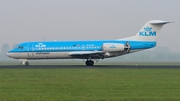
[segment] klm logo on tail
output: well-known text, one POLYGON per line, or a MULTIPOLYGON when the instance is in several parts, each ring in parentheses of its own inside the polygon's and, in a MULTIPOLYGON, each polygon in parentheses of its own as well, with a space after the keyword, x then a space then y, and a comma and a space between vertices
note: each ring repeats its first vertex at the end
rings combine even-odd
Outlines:
POLYGON ((139 32, 139 36, 156 36, 156 31, 152 31, 152 27, 147 27, 149 26, 145 27, 144 26, 144 31, 139 32))

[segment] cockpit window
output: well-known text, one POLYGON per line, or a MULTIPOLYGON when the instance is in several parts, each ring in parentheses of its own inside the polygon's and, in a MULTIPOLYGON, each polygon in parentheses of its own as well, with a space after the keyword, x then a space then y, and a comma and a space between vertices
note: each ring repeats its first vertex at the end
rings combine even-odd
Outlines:
POLYGON ((19 46, 16 48, 20 49, 23 49, 23 46, 19 46))

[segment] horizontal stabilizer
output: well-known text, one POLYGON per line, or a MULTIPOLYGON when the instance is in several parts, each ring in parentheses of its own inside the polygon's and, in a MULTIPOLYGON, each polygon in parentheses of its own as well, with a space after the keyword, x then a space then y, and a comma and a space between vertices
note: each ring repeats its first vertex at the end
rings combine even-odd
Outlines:
POLYGON ((168 23, 172 23, 171 22, 159 20, 152 20, 151 22, 150 20, 150 24, 155 25, 159 25, 157 24, 163 25, 168 23))

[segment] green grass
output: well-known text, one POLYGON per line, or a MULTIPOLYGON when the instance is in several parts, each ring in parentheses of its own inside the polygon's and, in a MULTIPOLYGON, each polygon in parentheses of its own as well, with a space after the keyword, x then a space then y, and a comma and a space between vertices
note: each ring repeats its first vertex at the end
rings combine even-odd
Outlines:
MULTIPOLYGON (((136 65, 141 66, 139 65, 144 66, 148 66, 146 65, 153 66, 180 66, 180 62, 173 62, 163 61, 159 62, 161 61, 157 62, 150 62, 134 61, 129 62, 125 61, 100 61, 97 63, 94 64, 97 65, 129 65, 127 66, 131 65, 134 66, 136 65)), ((51 59, 51 61, 47 60, 38 61, 37 59, 37 61, 31 60, 33 61, 29 61, 30 65, 83 65, 84 67, 85 63, 81 60, 56 60, 52 61, 51 59)), ((13 61, 0 61, 0 66, 18 65, 22 65, 22 62, 20 61, 15 60, 13 61)))
POLYGON ((65 69, 59 69, 0 69, 0 101, 60 101, 180 101, 180 69, 132 69, 114 68, 106 69, 100 68, 102 69, 92 68, 76 68, 78 69, 72 68, 65 69))

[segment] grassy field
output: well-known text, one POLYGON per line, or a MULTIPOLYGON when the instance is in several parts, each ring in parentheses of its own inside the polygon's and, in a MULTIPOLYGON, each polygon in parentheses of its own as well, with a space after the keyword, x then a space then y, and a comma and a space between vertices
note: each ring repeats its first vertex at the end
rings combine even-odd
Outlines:
MULTIPOLYGON (((143 65, 148 66, 146 65, 161 66, 166 66, 164 65, 168 66, 170 65, 171 66, 180 66, 180 62, 179 61, 173 62, 168 61, 150 62, 133 61, 129 62, 125 61, 106 61, 102 60, 104 61, 100 61, 97 63, 94 64, 97 65, 134 65, 132 66, 137 65, 143 65)), ((44 60, 38 61, 38 60, 36 61, 33 60, 29 61, 30 65, 83 65, 84 67, 85 63, 81 60, 62 60, 60 61, 61 60, 57 61, 59 60, 52 61, 54 60, 48 61, 50 60, 44 60)), ((8 65, 6 66, 13 65, 22 65, 22 62, 20 61, 15 60, 13 61, 0 61, 0 66, 3 66, 1 65, 5 66, 8 65)))
POLYGON ((66 68, 57 69, 53 68, 54 69, 0 69, 0 101, 180 101, 180 69, 133 69, 113 68, 107 69, 99 68, 70 68, 66 69, 66 68))

